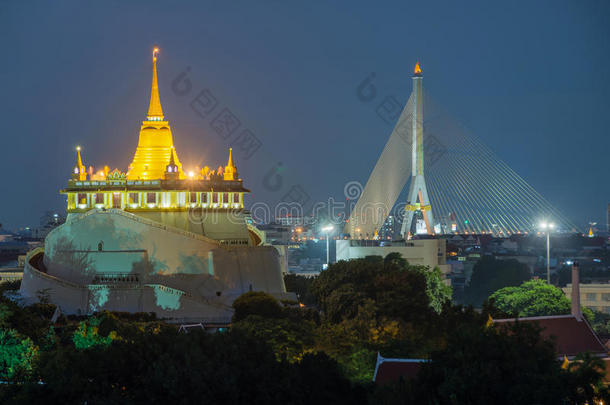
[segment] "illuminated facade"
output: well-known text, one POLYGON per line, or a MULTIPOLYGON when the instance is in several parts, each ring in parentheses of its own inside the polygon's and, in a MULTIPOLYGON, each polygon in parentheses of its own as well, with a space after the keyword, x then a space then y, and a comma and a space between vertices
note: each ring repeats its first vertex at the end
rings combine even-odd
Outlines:
POLYGON ((259 244, 262 238, 251 225, 236 232, 236 227, 228 225, 226 216, 231 216, 231 220, 243 222, 244 194, 249 192, 243 185, 234 163, 231 148, 226 166, 213 170, 206 166, 202 168, 194 167, 185 173, 175 148, 169 123, 164 117, 158 89, 157 66, 158 48, 153 50, 153 70, 150 102, 147 116, 141 127, 136 152, 127 172, 116 169, 110 171, 107 165, 98 170, 91 167, 87 170, 81 155, 81 147, 77 147, 77 161, 67 187, 61 191, 67 198, 67 212, 69 217, 73 214, 81 214, 93 209, 120 209, 152 220, 217 239, 226 244, 236 245, 259 244), (204 227, 192 222, 193 217, 198 221, 208 222, 204 227))
POLYGON ((86 168, 81 155, 81 147, 77 147, 76 162, 66 188, 60 191, 67 199, 67 220, 47 235, 44 247, 30 252, 26 260, 20 292, 26 302, 36 302, 41 290, 48 291, 50 301, 69 314, 85 314, 103 310, 135 312, 155 312, 159 317, 179 322, 203 321, 209 324, 225 325, 231 322, 233 300, 247 291, 264 291, 282 299, 295 299, 294 294, 286 293, 282 275, 286 265, 278 250, 271 246, 263 246, 265 235, 250 223, 248 213, 244 208, 244 194, 249 192, 239 177, 231 149, 226 164, 212 171, 209 167, 186 169, 181 163, 173 143, 170 127, 163 114, 158 91, 157 72, 158 48, 153 54, 153 78, 148 114, 141 127, 138 144, 133 160, 126 172, 104 166, 100 169, 86 168))

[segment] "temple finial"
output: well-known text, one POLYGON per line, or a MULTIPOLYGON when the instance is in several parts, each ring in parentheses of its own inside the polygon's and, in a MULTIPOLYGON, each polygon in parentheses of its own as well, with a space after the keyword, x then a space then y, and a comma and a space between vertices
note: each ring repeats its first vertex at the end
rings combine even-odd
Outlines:
POLYGON ((157 74, 157 58, 159 50, 156 46, 153 50, 153 72, 151 92, 150 103, 147 119, 150 121, 162 121, 164 117, 161 105, 159 94, 157 74))
POLYGON ((224 180, 237 180, 238 175, 237 173, 237 169, 234 165, 232 157, 232 148, 230 148, 229 151, 229 157, 227 165, 224 170, 224 180))
POLYGON ((86 169, 82 162, 81 153, 81 148, 82 147, 78 146, 76 147, 77 153, 77 161, 73 171, 72 179, 83 181, 86 180, 87 174, 86 169))

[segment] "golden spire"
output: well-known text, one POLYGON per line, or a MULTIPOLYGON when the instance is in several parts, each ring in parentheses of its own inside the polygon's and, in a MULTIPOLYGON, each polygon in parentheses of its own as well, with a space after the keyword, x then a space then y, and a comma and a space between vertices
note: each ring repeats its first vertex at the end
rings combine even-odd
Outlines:
POLYGON ((81 155, 81 150, 80 146, 78 146, 76 147, 77 153, 77 165, 79 168, 83 166, 81 155))
POLYGON ((127 175, 127 180, 140 180, 163 179, 165 175, 166 167, 172 157, 178 169, 178 179, 184 179, 185 177, 177 152, 173 147, 173 142, 171 130, 168 122, 164 120, 159 94, 156 65, 157 55, 159 51, 157 47, 153 49, 153 76, 149 112, 146 120, 142 124, 139 137, 138 144, 134 157, 129 167, 127 175))
POLYGON ((223 175, 224 180, 237 180, 237 168, 234 166, 232 156, 232 148, 230 148, 229 151, 229 157, 227 165, 224 170, 223 175))
POLYGON ((561 369, 565 370, 569 369, 569 365, 570 363, 566 355, 564 355, 564 359, 561 366, 561 369))
POLYGON ((147 120, 161 121, 164 119, 159 95, 159 91, 157 77, 157 56, 159 52, 159 49, 155 47, 153 50, 153 71, 151 93, 150 99, 150 103, 147 120))
POLYGON ((86 178, 87 174, 86 169, 82 162, 81 153, 81 148, 82 147, 78 146, 76 147, 77 153, 77 161, 76 165, 74 169, 74 178, 79 180, 82 181, 86 180, 86 178))
POLYGON ((174 148, 172 145, 170 155, 170 165, 175 166, 174 154, 175 154, 174 148))

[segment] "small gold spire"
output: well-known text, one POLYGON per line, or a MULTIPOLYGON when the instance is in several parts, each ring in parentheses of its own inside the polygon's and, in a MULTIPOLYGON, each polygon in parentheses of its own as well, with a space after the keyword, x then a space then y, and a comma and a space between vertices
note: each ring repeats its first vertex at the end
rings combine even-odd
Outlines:
POLYGON ((150 102, 147 119, 149 120, 162 121, 164 117, 160 100, 157 76, 157 56, 159 52, 159 49, 155 47, 153 50, 153 72, 151 92, 150 102))
POLYGON ((564 355, 564 359, 561 366, 561 369, 565 370, 569 369, 569 365, 570 363, 566 355, 564 355))
POLYGON ((85 181, 87 177, 87 174, 86 167, 83 165, 81 155, 81 148, 82 147, 78 146, 76 147, 77 153, 77 161, 76 165, 74 169, 73 178, 81 181, 85 181))
POLYGON ((81 147, 79 146, 76 147, 77 153, 77 165, 79 168, 83 166, 81 155, 81 147))
POLYGON ((224 180, 237 180, 237 169, 234 165, 232 157, 232 148, 230 148, 229 151, 229 157, 227 165, 224 170, 223 175, 224 180))
POLYGON ((491 314, 488 314, 488 318, 486 322, 486 328, 491 328, 489 327, 493 326, 493 317, 492 319, 491 314))

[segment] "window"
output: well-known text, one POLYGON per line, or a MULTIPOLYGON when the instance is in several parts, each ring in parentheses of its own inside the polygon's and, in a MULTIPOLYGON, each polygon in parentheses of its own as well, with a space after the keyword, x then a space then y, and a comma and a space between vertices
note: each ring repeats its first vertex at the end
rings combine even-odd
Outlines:
POLYGON ((95 203, 98 204, 104 204, 104 194, 102 193, 96 193, 95 196, 95 203))
POLYGON ((212 202, 214 203, 218 203, 218 194, 220 193, 212 193, 212 202))
POLYGON ((196 203, 197 201, 197 193, 193 192, 191 192, 190 195, 189 199, 190 203, 196 203))
POLYGON ((208 193, 201 193, 201 201, 203 204, 207 204, 208 200, 208 193))
POLYGON ((129 197, 130 204, 138 204, 139 202, 139 194, 137 193, 131 193, 130 192, 129 197))
POLYGON ((610 301, 610 293, 602 293, 602 300, 605 301, 610 301))
POLYGON ((228 203, 229 201, 229 194, 227 193, 223 193, 223 203, 228 203))
POLYGON ((586 300, 589 301, 595 301, 596 299, 596 294, 594 293, 587 293, 586 296, 586 300))
POLYGON ((147 193, 147 203, 150 204, 155 204, 156 202, 156 193, 147 193))
POLYGON ((115 208, 121 208, 121 195, 122 194, 114 192, 112 196, 112 207, 115 208))
POLYGON ((87 197, 85 193, 79 193, 78 196, 78 204, 87 204, 87 197))
POLYGON ((235 203, 239 203, 239 193, 234 193, 233 196, 233 202, 235 203))

